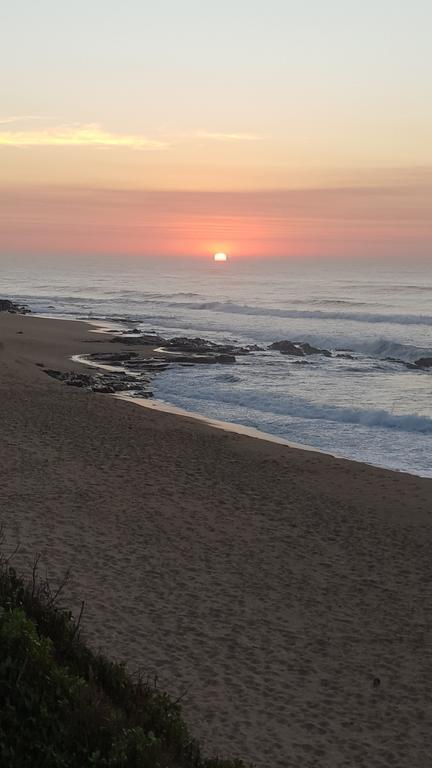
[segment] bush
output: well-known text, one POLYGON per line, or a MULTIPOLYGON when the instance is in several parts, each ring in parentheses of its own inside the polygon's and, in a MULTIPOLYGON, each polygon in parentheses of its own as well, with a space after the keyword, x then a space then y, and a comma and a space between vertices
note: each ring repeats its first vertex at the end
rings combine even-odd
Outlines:
POLYGON ((48 584, 38 583, 36 577, 36 562, 32 584, 26 584, 6 561, 0 559, 0 765, 10 768, 151 768, 246 768, 241 761, 208 760, 202 757, 198 743, 192 739, 182 718, 179 704, 144 679, 133 680, 123 665, 115 664, 87 647, 80 635, 79 624, 70 613, 58 607, 48 584))

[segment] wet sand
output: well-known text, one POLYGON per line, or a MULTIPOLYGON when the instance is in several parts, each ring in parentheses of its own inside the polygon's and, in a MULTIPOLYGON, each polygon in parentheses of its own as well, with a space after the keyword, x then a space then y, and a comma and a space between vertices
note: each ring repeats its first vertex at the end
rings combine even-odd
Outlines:
POLYGON ((91 642, 112 656, 153 676, 174 696, 181 696, 188 723, 210 753, 242 757, 260 768, 333 768, 345 766, 424 768, 432 764, 432 480, 389 471, 215 429, 201 421, 136 406, 122 400, 69 387, 47 376, 35 363, 63 370, 86 370, 68 356, 122 348, 91 332, 86 324, 1 313, 0 320, 0 517, 7 534, 7 549, 21 542, 15 565, 28 571, 35 553, 40 551, 53 583, 69 568, 72 574, 66 597, 72 608, 86 600, 85 630, 91 642))

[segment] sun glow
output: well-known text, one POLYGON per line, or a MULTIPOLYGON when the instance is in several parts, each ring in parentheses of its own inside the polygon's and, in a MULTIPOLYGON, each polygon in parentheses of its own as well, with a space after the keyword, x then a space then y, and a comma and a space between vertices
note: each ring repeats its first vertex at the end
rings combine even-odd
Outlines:
POLYGON ((214 258, 213 256, 215 262, 226 262, 227 260, 227 256, 226 254, 222 252, 219 252, 214 254, 214 258))

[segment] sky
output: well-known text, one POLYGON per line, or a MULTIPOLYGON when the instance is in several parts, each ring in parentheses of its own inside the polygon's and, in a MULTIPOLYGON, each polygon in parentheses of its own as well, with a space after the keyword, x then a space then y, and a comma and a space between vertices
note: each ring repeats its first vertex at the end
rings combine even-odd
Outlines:
POLYGON ((217 4, 194 0, 159 0, 158 4, 135 0, 62 3, 57 0, 16 0, 2 10, 0 89, 0 255, 21 254, 73 258, 74 254, 206 256, 221 249, 233 256, 318 256, 426 259, 432 258, 432 90, 430 40, 432 6, 429 0, 304 0, 218 0, 217 4))

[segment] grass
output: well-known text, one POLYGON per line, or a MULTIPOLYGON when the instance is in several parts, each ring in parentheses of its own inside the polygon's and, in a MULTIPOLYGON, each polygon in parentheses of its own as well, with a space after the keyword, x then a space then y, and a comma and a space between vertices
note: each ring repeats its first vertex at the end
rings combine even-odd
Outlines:
POLYGON ((180 705, 146 679, 132 679, 123 665, 116 664, 89 648, 80 634, 80 621, 58 605, 59 593, 53 593, 48 583, 37 580, 37 560, 30 584, 22 579, 8 561, 0 556, 0 765, 10 768, 142 768, 247 768, 240 760, 205 759, 196 740, 192 738, 182 717, 180 705))

